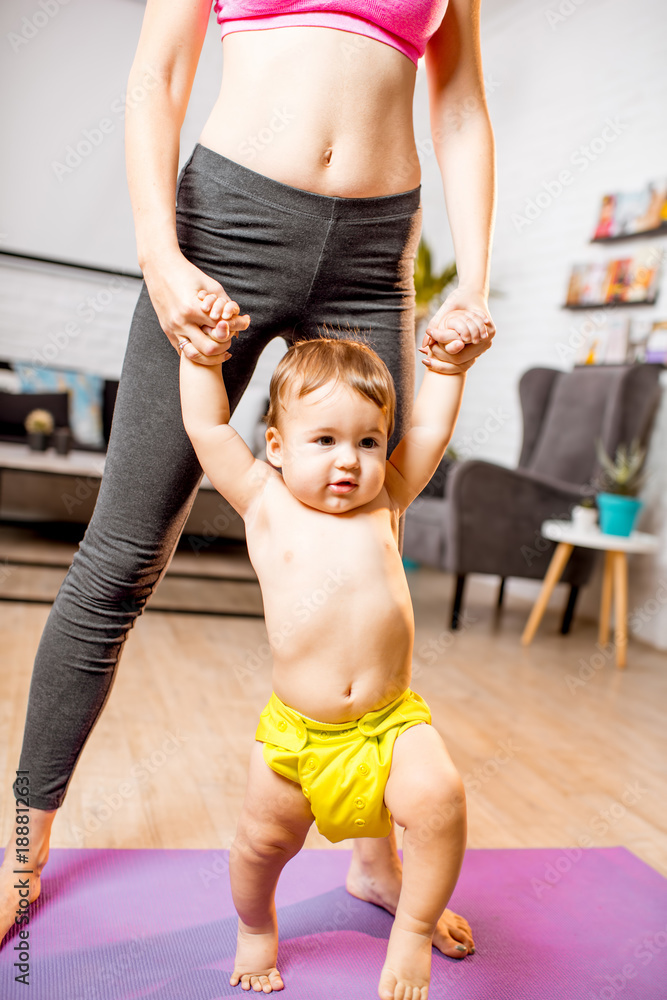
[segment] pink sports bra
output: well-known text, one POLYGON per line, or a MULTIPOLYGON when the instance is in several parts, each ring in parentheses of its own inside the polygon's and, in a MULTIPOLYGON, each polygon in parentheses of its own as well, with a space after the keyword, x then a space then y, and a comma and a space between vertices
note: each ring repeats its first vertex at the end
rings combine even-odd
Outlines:
POLYGON ((396 48, 415 63, 424 53, 428 42, 442 22, 449 0, 292 0, 215 0, 214 6, 218 23, 222 26, 221 38, 232 32, 286 26, 316 25, 336 28, 373 38, 396 48))

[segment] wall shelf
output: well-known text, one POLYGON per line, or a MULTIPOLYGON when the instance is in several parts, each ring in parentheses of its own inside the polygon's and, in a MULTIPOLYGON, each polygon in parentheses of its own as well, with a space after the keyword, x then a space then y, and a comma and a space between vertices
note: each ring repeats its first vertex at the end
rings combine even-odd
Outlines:
POLYGON ((667 236, 667 221, 659 227, 653 229, 612 236, 602 237, 593 237, 588 241, 591 243, 615 243, 623 241, 660 236, 667 236))
POLYGON ((586 304, 582 303, 574 304, 562 304, 560 308, 571 310, 595 310, 624 307, 654 306, 657 301, 657 297, 652 298, 654 299, 637 301, 626 301, 595 303, 586 304))

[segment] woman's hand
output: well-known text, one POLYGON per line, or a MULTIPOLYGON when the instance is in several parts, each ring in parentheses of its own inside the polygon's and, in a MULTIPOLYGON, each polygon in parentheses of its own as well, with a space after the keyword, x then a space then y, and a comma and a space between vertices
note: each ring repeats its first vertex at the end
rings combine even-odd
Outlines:
POLYGON ((161 327, 175 350, 179 351, 179 344, 186 342, 183 349, 189 359, 205 365, 219 365, 226 354, 234 336, 249 327, 250 315, 239 315, 239 306, 226 293, 221 284, 208 276, 179 253, 174 257, 153 262, 144 268, 144 279, 161 327))
POLYGON ((457 288, 445 300, 427 326, 420 351, 427 356, 421 361, 432 370, 444 374, 453 374, 463 372, 470 368, 478 356, 488 350, 495 334, 495 325, 489 314, 485 296, 481 293, 457 288))

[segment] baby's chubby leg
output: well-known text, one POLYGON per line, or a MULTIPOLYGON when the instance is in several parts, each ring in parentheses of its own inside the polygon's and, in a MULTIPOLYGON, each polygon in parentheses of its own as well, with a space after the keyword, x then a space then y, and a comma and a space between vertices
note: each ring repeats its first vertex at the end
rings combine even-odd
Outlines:
POLYGON ((301 848, 314 818, 310 806, 299 785, 278 774, 268 767, 263 757, 263 744, 256 740, 251 755, 247 789, 234 841, 230 851, 230 876, 233 899, 239 918, 236 959, 230 985, 234 986, 241 982, 242 989, 268 993, 283 989, 284 984, 276 966, 278 947, 278 932, 274 896, 281 869, 301 848))
POLYGON ((431 725, 419 724, 403 732, 395 741, 390 774, 385 791, 384 800, 395 821, 404 828, 403 845, 403 882, 378 991, 381 1000, 427 1000, 430 979, 432 938, 437 922, 453 891, 459 875, 465 850, 467 830, 464 785, 439 734, 431 725))

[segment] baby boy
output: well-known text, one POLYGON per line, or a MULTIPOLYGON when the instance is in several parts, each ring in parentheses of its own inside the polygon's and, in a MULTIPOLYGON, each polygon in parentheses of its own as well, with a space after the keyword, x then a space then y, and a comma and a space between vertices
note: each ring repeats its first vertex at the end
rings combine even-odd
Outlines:
POLYGON ((459 410, 468 362, 457 367, 454 354, 447 375, 427 369, 413 410, 411 427, 388 458, 387 445, 394 423, 395 393, 391 375, 380 357, 361 340, 324 337, 292 344, 272 375, 266 435, 266 462, 256 458, 232 427, 222 365, 199 365, 181 351, 180 386, 184 425, 203 468, 215 487, 244 519, 249 556, 261 586, 268 634, 282 637, 273 646, 273 694, 261 715, 251 756, 247 791, 229 861, 232 893, 239 918, 237 952, 230 984, 267 993, 284 988, 277 963, 278 937, 274 894, 282 866, 300 850, 312 821, 332 843, 351 837, 384 837, 390 832, 391 815, 403 829, 403 884, 378 989, 381 1000, 427 1000, 434 928, 455 887, 466 846, 466 817, 463 785, 424 700, 410 688, 415 619, 398 545, 399 518, 432 477, 450 439, 459 410), (311 616, 294 616, 293 607, 317 591, 328 594, 311 616))

